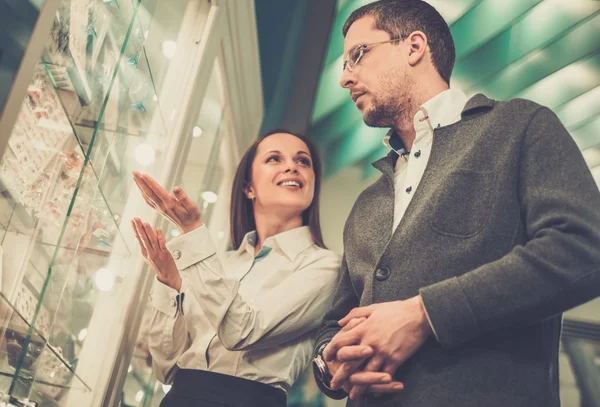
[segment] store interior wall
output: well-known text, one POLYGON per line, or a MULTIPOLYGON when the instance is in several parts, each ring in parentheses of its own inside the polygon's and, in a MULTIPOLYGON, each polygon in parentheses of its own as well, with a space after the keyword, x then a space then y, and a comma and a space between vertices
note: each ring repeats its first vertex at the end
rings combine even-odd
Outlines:
POLYGON ((335 17, 336 0, 305 0, 299 1, 263 0, 255 0, 256 14, 258 30, 265 113, 260 133, 276 128, 284 128, 290 131, 304 134, 309 126, 318 84, 331 29, 331 23, 335 17))

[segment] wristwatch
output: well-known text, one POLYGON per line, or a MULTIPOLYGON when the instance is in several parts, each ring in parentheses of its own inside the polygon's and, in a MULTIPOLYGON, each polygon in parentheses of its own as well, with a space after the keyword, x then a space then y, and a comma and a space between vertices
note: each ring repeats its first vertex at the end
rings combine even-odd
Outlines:
POLYGON ((327 344, 323 344, 318 350, 316 355, 313 359, 313 371, 316 378, 329 390, 334 390, 330 388, 330 384, 332 377, 328 369, 325 361, 322 356, 322 353, 325 348, 327 344))

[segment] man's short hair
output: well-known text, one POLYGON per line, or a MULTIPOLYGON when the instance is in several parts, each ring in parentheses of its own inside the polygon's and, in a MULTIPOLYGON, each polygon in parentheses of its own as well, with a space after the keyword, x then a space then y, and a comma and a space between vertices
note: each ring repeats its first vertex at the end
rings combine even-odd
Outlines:
POLYGON ((442 78, 449 84, 455 60, 455 48, 453 39, 447 23, 434 7, 422 0, 380 0, 363 6, 353 12, 348 18, 343 27, 342 32, 345 37, 351 25, 359 19, 368 16, 374 17, 375 21, 374 28, 388 33, 391 39, 406 36, 415 31, 422 31, 427 37, 432 57, 433 64, 442 78))

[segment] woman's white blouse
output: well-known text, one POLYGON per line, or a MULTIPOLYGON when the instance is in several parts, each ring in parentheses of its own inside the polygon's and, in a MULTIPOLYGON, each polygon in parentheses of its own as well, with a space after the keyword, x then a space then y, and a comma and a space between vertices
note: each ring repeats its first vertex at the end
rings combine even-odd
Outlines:
POLYGON ((339 275, 340 257, 333 252, 319 247, 314 243, 309 228, 304 226, 267 238, 259 255, 254 256, 255 232, 248 233, 237 251, 228 252, 222 261, 216 253, 215 245, 206 227, 202 227, 167 242, 167 248, 173 256, 182 277, 183 306, 179 307, 178 292, 155 279, 151 296, 153 308, 149 340, 155 374, 161 382, 171 383, 178 368, 205 370, 262 382, 287 391, 310 362, 316 331, 330 305, 339 275))

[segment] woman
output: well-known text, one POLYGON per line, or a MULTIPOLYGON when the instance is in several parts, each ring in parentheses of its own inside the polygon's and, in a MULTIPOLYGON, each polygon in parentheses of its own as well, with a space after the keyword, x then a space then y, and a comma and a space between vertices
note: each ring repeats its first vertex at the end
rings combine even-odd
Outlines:
POLYGON ((183 234, 167 243, 161 229, 155 231, 136 217, 132 222, 143 256, 156 272, 152 296, 153 316, 150 334, 150 347, 156 376, 161 382, 174 384, 160 407, 211 406, 286 406, 286 393, 311 360, 315 331, 328 307, 338 278, 340 257, 324 247, 319 221, 320 164, 316 149, 308 140, 285 131, 273 131, 259 138, 244 155, 237 169, 233 183, 231 205, 231 235, 234 251, 228 253, 222 262, 216 254, 215 245, 202 221, 199 207, 178 187, 171 195, 148 176, 134 172, 134 178, 147 203, 180 228, 183 234))

